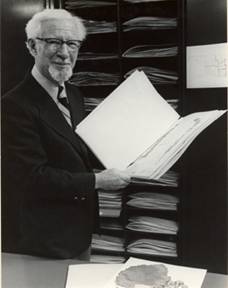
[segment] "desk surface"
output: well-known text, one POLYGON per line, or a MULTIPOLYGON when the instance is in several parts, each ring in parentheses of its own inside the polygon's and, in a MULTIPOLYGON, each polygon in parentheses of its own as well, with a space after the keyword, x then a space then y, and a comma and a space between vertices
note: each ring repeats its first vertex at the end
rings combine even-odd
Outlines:
MULTIPOLYGON (((66 280, 67 274, 68 265, 75 264, 82 264, 86 262, 75 260, 54 260, 14 254, 2 253, 2 288, 64 288, 66 280)), ((228 275, 207 273, 207 274, 203 283, 202 288, 228 288, 228 275)))

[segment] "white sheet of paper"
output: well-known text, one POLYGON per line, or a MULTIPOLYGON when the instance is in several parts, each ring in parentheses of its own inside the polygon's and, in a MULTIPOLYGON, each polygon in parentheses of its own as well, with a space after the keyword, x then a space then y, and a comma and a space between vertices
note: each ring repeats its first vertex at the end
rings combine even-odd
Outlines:
POLYGON ((119 86, 95 109, 77 126, 76 132, 87 144, 106 168, 113 168, 124 169, 130 164, 168 130, 168 129, 180 116, 159 94, 155 89, 149 80, 143 72, 136 71, 130 76, 119 86))
POLYGON ((201 88, 224 87, 228 87, 228 43, 221 43, 217 44, 211 44, 207 45, 191 46, 187 47, 187 88, 201 88))
POLYGON ((75 265, 69 265, 67 279, 65 288, 100 288, 104 286, 107 281, 121 268, 122 264, 77 264, 75 265))
POLYGON ((188 287, 189 288, 200 288, 203 282, 204 278, 206 274, 206 270, 204 269, 193 268, 182 266, 173 265, 160 262, 155 262, 147 260, 139 259, 131 257, 126 263, 121 266, 121 269, 117 272, 116 273, 104 287, 105 288, 116 288, 115 281, 116 277, 119 273, 121 271, 131 266, 135 266, 143 264, 149 265, 152 264, 157 264, 161 263, 165 265, 168 269, 168 275, 171 276, 173 282, 179 280, 184 282, 188 287))

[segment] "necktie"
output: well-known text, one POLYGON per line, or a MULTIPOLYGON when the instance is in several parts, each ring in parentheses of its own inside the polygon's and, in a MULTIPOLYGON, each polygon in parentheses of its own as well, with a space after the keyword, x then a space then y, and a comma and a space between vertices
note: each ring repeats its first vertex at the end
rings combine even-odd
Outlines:
POLYGON ((64 89, 61 85, 60 87, 59 85, 57 98, 58 102, 58 106, 66 120, 71 127, 72 125, 72 124, 70 112, 70 106, 67 98, 66 95, 62 95, 63 89, 64 89))

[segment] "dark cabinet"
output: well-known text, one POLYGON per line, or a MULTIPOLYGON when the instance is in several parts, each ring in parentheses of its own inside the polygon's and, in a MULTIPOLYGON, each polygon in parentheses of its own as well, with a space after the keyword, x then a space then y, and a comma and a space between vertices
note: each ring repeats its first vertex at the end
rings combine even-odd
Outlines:
MULTIPOLYGON (((194 265, 205 267, 210 271, 221 273, 228 273, 228 184, 227 149, 228 145, 227 128, 227 115, 212 125, 198 137, 185 155, 184 164, 184 187, 183 208, 183 261, 188 265, 194 265)), ((186 33, 185 42, 186 46, 214 44, 227 42, 227 1, 223 0, 215 1, 211 0, 207 1, 204 0, 200 1, 186 0, 186 25, 185 29, 186 33)), ((216 109, 227 109, 228 105, 226 88, 202 88, 198 89, 185 89, 184 98, 184 113, 188 114, 192 112, 216 109)))

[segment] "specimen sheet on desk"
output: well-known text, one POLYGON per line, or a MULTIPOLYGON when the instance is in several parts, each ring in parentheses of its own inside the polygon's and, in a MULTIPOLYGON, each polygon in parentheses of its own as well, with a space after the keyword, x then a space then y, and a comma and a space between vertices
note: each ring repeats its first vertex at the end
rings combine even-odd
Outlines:
POLYGON ((65 288, 100 288, 104 287, 105 283, 107 283, 116 272, 121 268, 122 264, 77 264, 75 265, 69 265, 66 284, 65 288))
MULTIPOLYGON (((154 265, 161 264, 167 268, 168 272, 168 276, 170 276, 173 281, 181 281, 189 288, 201 288, 206 273, 206 269, 201 269, 182 266, 168 264, 160 262, 156 262, 132 257, 124 264, 92 264, 70 265, 68 271, 67 281, 66 284, 66 288, 112 288, 121 287, 116 284, 116 280, 119 274, 123 271, 131 267, 135 267, 143 265, 154 265)), ((137 283, 135 287, 141 287, 146 288, 147 286, 143 286, 137 283)))

